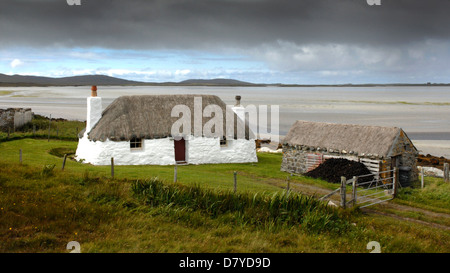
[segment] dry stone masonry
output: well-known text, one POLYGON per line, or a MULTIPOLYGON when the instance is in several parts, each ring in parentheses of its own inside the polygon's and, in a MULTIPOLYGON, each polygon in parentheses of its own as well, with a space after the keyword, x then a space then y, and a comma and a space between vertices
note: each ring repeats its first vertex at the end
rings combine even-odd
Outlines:
POLYGON ((32 119, 34 114, 31 110, 31 108, 10 108, 6 109, 0 109, 0 130, 5 131, 17 129, 21 127, 27 123, 31 122, 32 119))

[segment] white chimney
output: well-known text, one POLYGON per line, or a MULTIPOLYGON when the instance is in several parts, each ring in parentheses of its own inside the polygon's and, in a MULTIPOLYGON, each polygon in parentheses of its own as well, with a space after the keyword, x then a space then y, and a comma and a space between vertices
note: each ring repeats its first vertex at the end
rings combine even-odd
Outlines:
POLYGON ((101 97, 97 97, 97 88, 96 86, 92 86, 91 91, 91 97, 87 97, 87 116, 86 129, 86 133, 89 133, 93 127, 94 127, 101 117, 102 115, 102 101, 101 97))
POLYGON ((236 114, 242 121, 245 121, 245 108, 240 104, 241 96, 238 95, 234 98, 236 99, 236 103, 235 104, 232 108, 232 109, 236 114))

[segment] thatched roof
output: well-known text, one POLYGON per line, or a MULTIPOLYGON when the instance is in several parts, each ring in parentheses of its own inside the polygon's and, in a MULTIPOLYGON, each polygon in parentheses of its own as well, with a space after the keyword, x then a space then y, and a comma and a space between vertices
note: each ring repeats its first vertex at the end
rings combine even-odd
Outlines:
POLYGON ((296 121, 284 139, 284 144, 312 147, 317 147, 324 149, 352 152, 359 154, 370 154, 385 157, 389 156, 400 135, 407 137, 401 128, 393 127, 368 126, 344 124, 338 124, 318 122, 296 121))
MULTIPOLYGON (((104 141, 107 139, 115 141, 127 141, 133 138, 151 139, 158 138, 173 137, 171 133, 172 125, 183 116, 171 118, 171 113, 174 106, 179 105, 185 105, 191 110, 191 135, 194 135, 194 98, 202 97, 202 113, 207 105, 217 105, 222 109, 223 117, 223 128, 224 136, 226 136, 226 104, 219 97, 211 95, 141 95, 139 96, 122 96, 113 101, 103 112, 101 118, 88 134, 88 138, 95 141, 99 140, 104 141)), ((244 126, 241 120, 233 112, 235 124, 234 131, 234 138, 237 138, 237 126, 244 126)), ((253 132, 248 132, 248 126, 246 126, 245 138, 254 138, 253 132)), ((203 117, 202 122, 202 128, 212 118, 210 117, 203 117)))

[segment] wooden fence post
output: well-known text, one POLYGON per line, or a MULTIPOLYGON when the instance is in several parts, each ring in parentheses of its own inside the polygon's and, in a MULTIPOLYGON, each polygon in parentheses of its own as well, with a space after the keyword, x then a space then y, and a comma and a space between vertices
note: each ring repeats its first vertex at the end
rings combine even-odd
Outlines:
POLYGON ((48 135, 48 143, 50 139, 50 135, 51 123, 51 113, 50 116, 49 120, 48 135))
POLYGON ((355 176, 353 177, 352 188, 352 197, 353 201, 352 199, 353 206, 355 206, 357 202, 357 187, 356 189, 357 183, 357 179, 359 179, 355 176))
POLYGON ((64 157, 62 165, 62 170, 64 170, 67 156, 67 154, 64 154, 64 157))
POLYGON ((114 159, 115 158, 111 157, 111 176, 114 180, 114 159))
POLYGON ((177 163, 175 163, 174 170, 174 182, 177 182, 177 163))
POLYGON ((290 181, 292 174, 291 172, 290 176, 287 177, 287 183, 286 194, 288 194, 290 190, 290 181))
POLYGON ((422 166, 421 171, 421 187, 423 190, 424 186, 424 170, 422 166))
POLYGON ((341 199, 341 207, 345 209, 346 207, 346 178, 347 177, 341 176, 341 185, 340 189, 341 199))
POLYGON ((449 176, 449 163, 444 163, 444 170, 443 168, 444 174, 444 180, 445 182, 449 182, 450 181, 449 176))
POLYGON ((396 167, 394 167, 393 172, 393 196, 395 197, 397 195, 399 183, 399 169, 396 167))
POLYGON ((237 173, 238 172, 234 171, 234 193, 236 193, 237 189, 237 173))

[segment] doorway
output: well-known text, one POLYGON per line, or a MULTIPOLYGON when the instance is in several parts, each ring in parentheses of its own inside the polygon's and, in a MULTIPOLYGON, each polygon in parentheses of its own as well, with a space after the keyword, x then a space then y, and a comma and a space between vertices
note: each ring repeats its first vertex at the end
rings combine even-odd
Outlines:
POLYGON ((186 163, 186 144, 184 138, 183 138, 179 140, 174 140, 175 159, 176 163, 179 164, 186 163))

